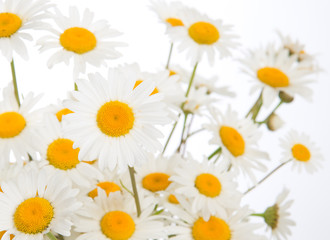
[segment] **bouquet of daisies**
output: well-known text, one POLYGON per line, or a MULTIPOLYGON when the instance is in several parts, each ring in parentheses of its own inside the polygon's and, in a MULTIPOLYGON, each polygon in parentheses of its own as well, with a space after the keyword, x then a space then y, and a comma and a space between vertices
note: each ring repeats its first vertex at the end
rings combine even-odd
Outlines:
POLYGON ((107 20, 96 20, 90 9, 80 13, 76 7, 70 7, 67 15, 61 13, 55 5, 46 0, 0 0, 0 51, 11 67, 12 81, 1 91, 0 114, 0 239, 35 240, 48 239, 107 240, 131 240, 160 239, 227 240, 286 239, 291 233, 290 228, 296 223, 290 219, 289 209, 293 201, 286 199, 290 191, 285 188, 263 213, 256 213, 250 206, 243 204, 244 197, 283 166, 288 164, 311 173, 319 169, 322 158, 319 151, 307 135, 292 130, 280 140, 284 158, 275 169, 269 169, 269 149, 261 149, 258 144, 260 137, 280 128, 283 122, 276 112, 279 107, 290 104, 298 94, 309 99, 311 92, 310 86, 318 69, 314 56, 305 53, 303 45, 279 34, 280 43, 249 51, 239 61, 244 72, 250 77, 251 93, 258 92, 259 96, 243 117, 229 105, 219 109, 219 101, 237 96, 216 77, 207 79, 198 73, 199 62, 214 64, 215 59, 230 57, 233 51, 239 48, 238 37, 232 33, 232 27, 223 23, 221 19, 213 19, 179 2, 152 1, 149 6, 159 17, 170 40, 170 51, 166 66, 159 72, 142 72, 138 64, 126 64, 108 68, 106 75, 85 70, 88 64, 98 68, 122 56, 118 48, 127 46, 116 39, 121 33, 109 27, 107 20), (27 60, 26 40, 33 40, 31 29, 49 33, 36 40, 41 52, 53 52, 47 63, 48 68, 62 62, 73 66, 72 91, 67 94, 67 98, 40 109, 34 107, 42 98, 31 93, 21 97, 17 82, 14 58, 18 55, 27 60), (170 63, 174 50, 185 53, 191 69, 170 63), (209 142, 199 140, 198 147, 203 153, 203 157, 196 157, 188 141, 208 132, 209 142), (240 178, 249 183, 249 189, 240 190, 240 178), (259 113, 273 107, 264 118, 259 113), (203 146, 213 148, 210 152, 203 150, 203 146))

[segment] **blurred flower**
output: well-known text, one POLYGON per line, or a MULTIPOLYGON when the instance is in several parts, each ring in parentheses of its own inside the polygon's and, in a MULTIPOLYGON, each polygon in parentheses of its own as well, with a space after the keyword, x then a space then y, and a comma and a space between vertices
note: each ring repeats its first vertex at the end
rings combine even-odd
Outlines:
POLYGON ((272 131, 275 131, 282 127, 284 125, 284 121, 277 115, 278 114, 272 113, 268 119, 266 123, 268 129, 272 131))

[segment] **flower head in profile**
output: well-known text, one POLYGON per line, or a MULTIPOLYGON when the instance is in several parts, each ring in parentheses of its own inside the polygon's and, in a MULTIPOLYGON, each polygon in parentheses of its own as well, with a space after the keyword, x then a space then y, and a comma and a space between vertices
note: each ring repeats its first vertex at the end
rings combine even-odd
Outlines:
POLYGON ((49 1, 45 0, 0 0, 0 50, 4 56, 8 61, 11 61, 13 57, 13 53, 15 52, 23 58, 27 60, 28 56, 27 49, 25 45, 24 40, 33 40, 32 35, 26 31, 39 29, 43 25, 41 21, 46 16, 44 11, 51 6, 49 1))
POLYGON ((56 29, 48 29, 52 35, 45 36, 37 41, 41 46, 40 50, 42 51, 53 49, 57 49, 57 50, 48 61, 47 66, 51 67, 56 64, 62 62, 69 64, 70 59, 73 59, 74 71, 74 75, 76 76, 80 73, 85 73, 87 63, 97 67, 105 63, 105 60, 118 58, 122 55, 115 48, 124 44, 122 43, 110 41, 110 39, 119 35, 119 32, 110 28, 108 24, 105 20, 94 21, 94 14, 90 10, 86 9, 81 17, 76 7, 70 7, 68 17, 61 14, 59 10, 55 9, 55 14, 51 16, 57 25, 56 29))

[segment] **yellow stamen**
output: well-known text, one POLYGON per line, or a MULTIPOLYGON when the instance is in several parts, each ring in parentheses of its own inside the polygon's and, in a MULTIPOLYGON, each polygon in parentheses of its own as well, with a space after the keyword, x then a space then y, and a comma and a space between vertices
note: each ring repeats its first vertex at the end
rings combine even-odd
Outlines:
POLYGON ((60 42, 64 49, 74 52, 78 54, 83 54, 92 50, 96 47, 97 43, 97 41, 95 35, 87 29, 79 27, 73 27, 65 30, 60 36, 60 42))
POLYGON ((215 197, 219 195, 222 187, 220 182, 217 177, 216 177, 213 175, 208 173, 204 173, 199 175, 198 175, 195 180, 195 186, 199 191, 202 194, 208 197, 215 197))
POLYGON ((19 135, 26 126, 26 122, 23 116, 20 114, 16 112, 6 112, 1 114, 0 115, 0 138, 11 138, 16 136, 19 135))
POLYGON ((22 20, 17 15, 12 13, 4 12, 5 13, 0 13, 0 38, 3 37, 10 37, 20 28, 22 24, 22 20))
POLYGON ((287 75, 280 70, 276 68, 270 67, 266 67, 259 69, 257 72, 257 76, 260 81, 270 86, 275 88, 278 87, 285 87, 289 86, 289 79, 287 75))
POLYGON ((66 170, 71 169, 76 167, 76 166, 80 161, 78 160, 79 148, 73 149, 73 141, 72 141, 68 139, 60 138, 51 143, 48 147, 47 152, 47 159, 51 165, 62 170, 66 170))
POLYGON ((129 132, 133 127, 135 120, 133 110, 125 103, 117 101, 111 101, 104 104, 99 110, 97 114, 97 124, 100 130, 105 134, 111 137, 118 137, 123 136, 129 133, 129 132))
POLYGON ((311 156, 311 154, 308 148, 305 146, 301 144, 295 144, 292 148, 292 154, 295 159, 299 161, 305 162, 310 160, 311 156))
POLYGON ((42 232, 47 229, 54 215, 53 208, 49 201, 43 198, 37 197, 33 197, 35 198, 30 198, 22 202, 17 208, 14 214, 13 220, 16 227, 18 231, 28 234, 37 234, 42 232))
POLYGON ((167 18, 166 21, 168 23, 173 27, 182 26, 184 26, 183 22, 179 19, 175 18, 167 18))
POLYGON ((164 173, 160 173, 158 172, 156 173, 152 173, 145 176, 142 181, 142 184, 144 188, 149 190, 150 191, 155 192, 159 191, 164 190, 170 185, 171 181, 168 180, 170 176, 164 173))
POLYGON ((192 233, 194 240, 230 240, 231 238, 231 231, 227 223, 223 220, 219 218, 212 216, 208 219, 210 220, 206 221, 202 218, 199 218, 194 224, 192 228, 192 233))
POLYGON ((188 31, 189 35, 196 43, 201 44, 205 44, 210 45, 216 42, 217 42, 220 37, 219 31, 218 30, 213 24, 206 22, 196 22, 189 27, 188 31))
POLYGON ((135 225, 134 221, 130 215, 124 212, 120 211, 113 211, 106 213, 101 220, 100 224, 101 228, 101 230, 105 236, 112 240, 127 240, 132 236, 135 231, 135 225))
POLYGON ((56 113, 56 116, 59 122, 60 121, 61 123, 62 119, 62 116, 65 115, 72 113, 74 112, 70 110, 71 109, 65 108, 63 109, 62 109, 56 113))
POLYGON ((168 198, 168 201, 173 204, 179 204, 179 202, 175 196, 176 195, 170 194, 168 198))
POLYGON ((172 70, 169 70, 169 76, 172 76, 178 74, 174 71, 172 70))
POLYGON ((223 144, 233 156, 237 157, 243 155, 245 150, 245 142, 243 138, 239 132, 235 129, 231 127, 227 126, 222 126, 220 129, 219 134, 223 144))
MULTIPOLYGON (((135 84, 133 88, 134 89, 144 81, 141 80, 137 80, 135 83, 135 84)), ((150 96, 154 94, 159 93, 158 89, 156 87, 151 94, 150 95, 150 96)))
MULTIPOLYGON (((101 182, 96 185, 101 188, 106 192, 107 196, 112 192, 120 191, 121 189, 116 183, 110 182, 101 182)), ((88 195, 89 197, 94 198, 97 196, 98 196, 98 190, 96 187, 95 189, 89 192, 88 195)))

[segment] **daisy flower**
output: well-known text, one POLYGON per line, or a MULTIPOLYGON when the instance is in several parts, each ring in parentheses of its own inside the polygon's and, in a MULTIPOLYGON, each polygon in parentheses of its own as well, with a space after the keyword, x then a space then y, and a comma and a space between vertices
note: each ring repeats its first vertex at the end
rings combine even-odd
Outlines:
POLYGON ((70 183, 66 181, 62 174, 47 175, 46 171, 38 171, 34 168, 29 171, 22 171, 15 180, 6 181, 1 183, 2 192, 0 192, 0 231, 7 231, 2 238, 9 239, 9 235, 13 234, 17 240, 43 240, 46 233, 52 232, 67 236, 70 234, 70 229, 72 225, 71 219, 75 211, 79 209, 81 205, 75 198, 79 190, 72 189, 70 183))
POLYGON ((208 94, 208 91, 206 87, 201 87, 197 89, 195 88, 191 88, 188 96, 184 103, 183 108, 184 111, 190 113, 199 115, 203 115, 202 111, 208 108, 215 100, 213 97, 208 94))
POLYGON ((12 61, 13 56, 13 52, 15 52, 25 59, 28 59, 27 49, 25 45, 23 40, 32 40, 32 36, 25 31, 33 29, 33 30, 38 29, 42 26, 41 20, 45 17, 45 10, 51 6, 47 0, 0 0, 0 50, 4 56, 8 61, 12 61))
POLYGON ((286 238, 291 235, 291 232, 290 227, 295 226, 295 222, 288 218, 291 214, 287 211, 291 206, 293 202, 293 200, 291 200, 287 201, 286 199, 288 195, 289 191, 287 189, 283 189, 282 193, 277 196, 276 203, 272 206, 267 208, 263 214, 256 214, 254 215, 263 217, 265 222, 272 233, 272 239, 280 240, 284 239, 288 239, 286 238))
POLYGON ((97 67, 105 63, 105 60, 110 59, 116 59, 122 55, 114 49, 119 46, 125 46, 121 43, 109 41, 108 40, 121 34, 120 33, 110 28, 105 20, 93 21, 94 14, 87 9, 84 12, 81 19, 77 7, 70 7, 68 17, 62 15, 59 10, 55 9, 55 15, 51 16, 57 24, 58 29, 46 28, 53 34, 44 37, 39 40, 37 44, 41 45, 40 51, 42 52, 46 50, 57 49, 57 50, 48 61, 47 64, 50 68, 57 63, 64 62, 68 65, 71 58, 73 59, 74 69, 74 75, 76 76, 80 73, 85 73, 87 63, 97 67))
POLYGON ((70 139, 64 137, 63 128, 59 121, 57 120, 55 116, 48 114, 44 115, 44 125, 42 129, 40 129, 40 135, 42 138, 39 151, 42 159, 40 165, 49 171, 63 172, 75 185, 85 187, 89 187, 96 182, 96 179, 100 177, 101 173, 95 167, 88 163, 83 162, 78 160, 79 148, 73 149, 73 141, 70 139))
POLYGON ((270 45, 264 49, 254 51, 250 51, 247 57, 242 62, 245 66, 244 72, 246 72, 253 80, 254 85, 251 90, 252 93, 258 90, 263 89, 262 99, 265 106, 269 106, 275 99, 281 91, 293 96, 297 94, 305 98, 310 100, 312 92, 308 85, 315 80, 312 80, 307 77, 314 72, 302 70, 297 63, 297 55, 295 54, 289 55, 289 49, 280 49, 278 52, 273 45, 270 45))
POLYGON ((41 96, 34 97, 32 93, 27 94, 19 107, 15 98, 14 91, 12 84, 3 89, 3 101, 0 102, 0 150, 2 157, 7 159, 9 161, 11 151, 13 154, 16 161, 22 163, 23 160, 29 159, 28 154, 34 158, 36 154, 36 146, 34 145, 34 141, 39 138, 37 132, 40 115, 38 111, 32 111, 32 109, 36 103, 40 100, 41 96))
POLYGON ((291 159, 293 169, 297 169, 300 173, 303 169, 309 173, 313 173, 322 168, 321 160, 323 160, 323 156, 321 155, 320 150, 316 147, 314 142, 312 142, 309 136, 305 134, 300 134, 292 129, 285 138, 280 139, 280 145, 283 150, 283 162, 287 161, 291 159))
POLYGON ((232 167, 240 172, 247 175, 255 182, 256 180, 253 170, 265 171, 266 169, 263 161, 268 159, 268 154, 259 150, 258 149, 257 142, 261 136, 261 132, 258 131, 258 126, 250 119, 239 119, 237 113, 228 108, 225 114, 220 113, 215 109, 209 109, 212 116, 210 124, 206 124, 203 126, 214 134, 210 142, 211 144, 215 144, 221 148, 224 156, 224 160, 228 161, 228 165, 232 164, 232 167))
MULTIPOLYGON (((98 159, 100 169, 108 168, 112 170, 119 165, 119 170, 126 169, 127 165, 133 166, 144 161, 146 151, 153 152, 161 151, 162 146, 157 139, 163 137, 162 133, 156 129, 155 125, 168 123, 167 113, 164 107, 166 106, 161 102, 162 94, 155 94, 150 96, 155 87, 150 82, 144 81, 133 90, 136 80, 133 78, 127 78, 120 70, 114 69, 109 69, 108 79, 103 78, 100 74, 89 74, 90 81, 84 80, 76 81, 80 91, 74 92, 75 101, 68 100, 66 106, 75 113, 65 116, 68 122, 67 131, 67 137, 74 140, 74 147, 80 147, 79 158, 85 160, 85 156, 91 158, 90 160, 98 159)), ((128 67, 126 71, 131 71, 128 67)))
POLYGON ((175 192, 185 197, 192 202, 192 212, 196 213, 200 211, 203 217, 207 222, 212 215, 218 215, 223 217, 227 216, 227 209, 235 209, 238 207, 240 200, 240 194, 236 190, 237 186, 235 182, 233 182, 233 177, 232 173, 224 172, 224 165, 222 164, 217 165, 205 159, 202 163, 200 163, 189 158, 186 162, 181 163, 179 167, 175 169, 175 175, 171 176, 169 180, 177 184, 178 186, 175 192))
POLYGON ((212 65, 214 63, 215 55, 218 51, 221 57, 225 57, 231 55, 229 50, 238 45, 234 42, 235 36, 229 33, 232 27, 228 25, 223 25, 222 20, 213 20, 207 16, 199 13, 195 9, 191 9, 183 16, 182 21, 184 26, 172 28, 168 31, 170 36, 173 40, 174 43, 179 42, 178 47, 179 51, 187 51, 187 57, 191 62, 193 64, 200 61, 203 55, 205 54, 212 65))
POLYGON ((94 239, 103 240, 113 239, 111 240, 128 239, 134 240, 157 239, 165 237, 162 221, 157 220, 160 216, 151 216, 154 206, 148 199, 141 199, 142 209, 143 209, 141 214, 138 218, 135 208, 134 200, 131 195, 124 195, 119 192, 114 192, 107 197, 104 191, 101 191, 93 202, 86 203, 84 207, 77 213, 81 216, 78 216, 75 221, 75 231, 83 233, 76 240, 94 239))

